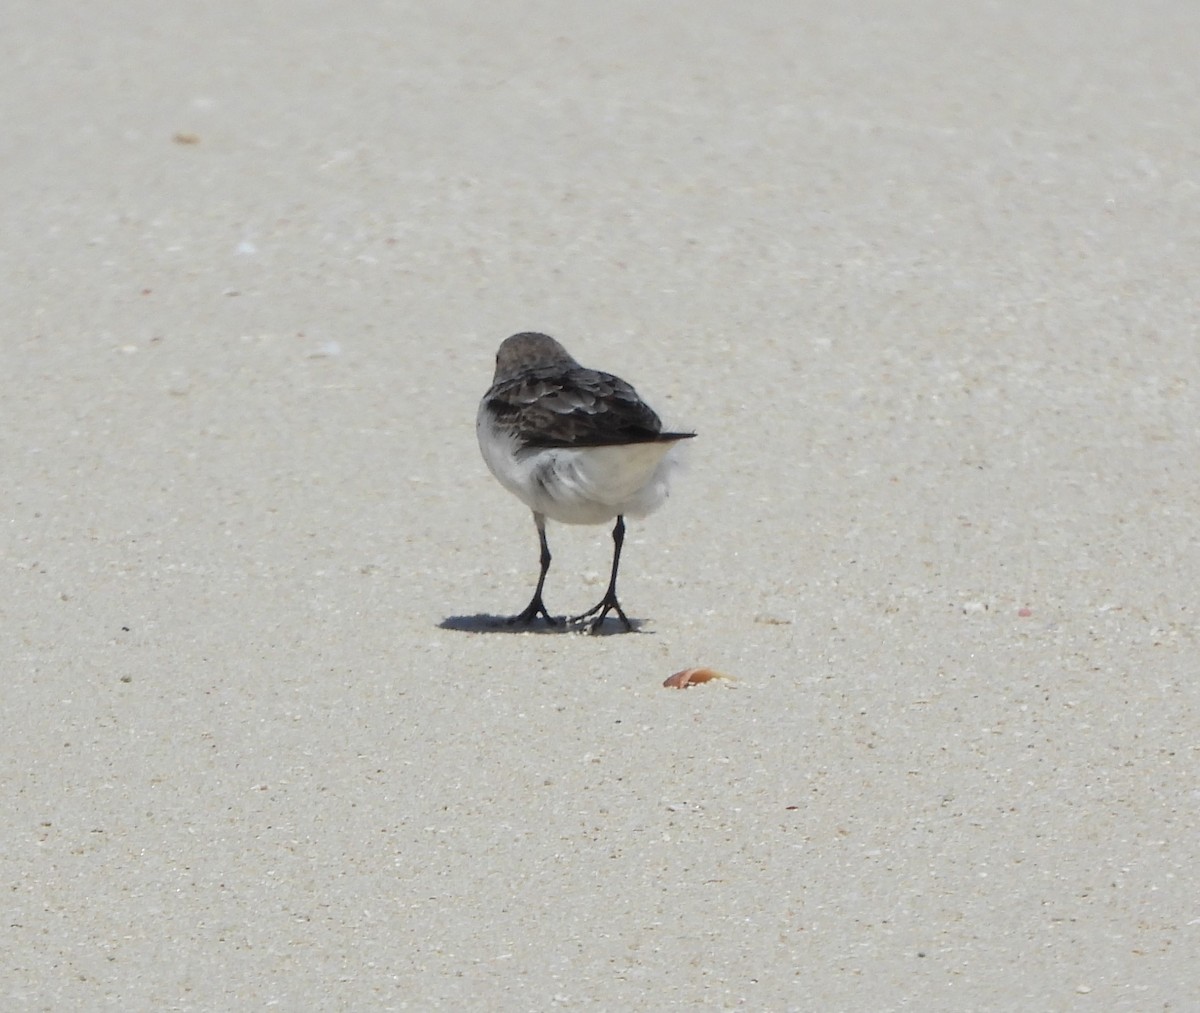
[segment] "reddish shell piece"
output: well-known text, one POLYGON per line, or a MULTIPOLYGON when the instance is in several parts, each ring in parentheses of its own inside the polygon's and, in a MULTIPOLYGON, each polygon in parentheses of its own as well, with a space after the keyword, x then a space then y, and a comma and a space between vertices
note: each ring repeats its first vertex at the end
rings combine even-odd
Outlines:
POLYGON ((730 677, 720 672, 707 668, 688 668, 675 673, 665 680, 663 684, 664 688, 684 689, 690 686, 708 682, 715 679, 729 679, 730 677))

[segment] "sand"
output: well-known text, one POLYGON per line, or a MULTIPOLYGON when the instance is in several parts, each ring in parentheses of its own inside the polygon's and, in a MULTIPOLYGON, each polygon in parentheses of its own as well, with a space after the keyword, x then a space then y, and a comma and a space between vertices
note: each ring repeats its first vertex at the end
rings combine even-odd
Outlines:
MULTIPOLYGON (((802 4, 311 3, 86 5, 13 0, 0 21, 3 580, 0 597, 3 678, 0 1005, 12 1010, 438 1009, 1187 1010, 1200 996, 1200 653, 1197 649, 1200 461, 1200 8, 1189 2, 802 4), (537 574, 530 515, 489 476, 475 444, 474 414, 500 340, 525 328, 553 333, 583 362, 628 378, 667 421, 699 431, 665 509, 629 526, 620 596, 639 633, 597 637, 486 632, 487 618, 520 610, 537 574), (661 682, 689 665, 735 676, 678 692, 661 682)), ((604 590, 608 529, 552 527, 548 605, 579 612, 604 590)))

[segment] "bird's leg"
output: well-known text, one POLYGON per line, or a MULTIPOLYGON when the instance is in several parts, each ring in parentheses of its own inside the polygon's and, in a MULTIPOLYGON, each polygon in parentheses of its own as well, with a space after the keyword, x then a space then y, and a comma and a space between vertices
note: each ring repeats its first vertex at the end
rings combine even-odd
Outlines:
POLYGON ((619 605, 616 593, 616 582, 625 530, 623 516, 618 515, 612 534, 614 546, 612 568, 608 588, 602 600, 595 606, 569 621, 573 624, 589 623, 589 633, 597 633, 609 611, 615 611, 627 631, 632 630, 632 625, 619 605))
POLYGON ((540 615, 551 625, 557 625, 559 621, 550 615, 543 604, 542 591, 552 557, 549 550, 545 530, 545 516, 534 511, 533 518, 538 531, 540 546, 540 573, 535 592, 529 604, 521 613, 506 620, 509 625, 529 625, 540 615))

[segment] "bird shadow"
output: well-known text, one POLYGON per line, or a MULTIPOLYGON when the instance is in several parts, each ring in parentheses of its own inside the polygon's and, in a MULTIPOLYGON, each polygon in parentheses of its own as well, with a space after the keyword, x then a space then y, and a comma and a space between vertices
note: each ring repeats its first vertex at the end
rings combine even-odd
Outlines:
POLYGON ((563 620, 554 626, 541 619, 531 624, 516 624, 511 622, 511 617, 484 613, 470 615, 448 616, 436 625, 441 629, 470 633, 522 634, 526 633, 558 635, 576 633, 589 633, 600 636, 608 636, 628 632, 643 633, 644 620, 630 619, 631 630, 626 630, 620 620, 614 617, 606 617, 599 630, 590 630, 587 624, 572 624, 563 620))

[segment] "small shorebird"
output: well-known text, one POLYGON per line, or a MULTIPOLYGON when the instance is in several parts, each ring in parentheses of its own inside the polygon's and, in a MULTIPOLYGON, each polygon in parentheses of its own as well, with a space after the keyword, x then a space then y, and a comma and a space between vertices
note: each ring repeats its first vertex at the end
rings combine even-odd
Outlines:
POLYGON ((540 545, 540 572, 533 598, 522 612, 507 622, 527 626, 540 616, 553 626, 561 622, 549 614, 541 597, 551 558, 545 531, 546 518, 569 524, 600 524, 614 518, 612 570, 606 594, 596 606, 566 621, 598 632, 609 611, 615 612, 628 631, 633 628, 617 600, 616 581, 625 529, 624 516, 644 516, 660 506, 667 497, 672 448, 680 441, 695 436, 690 432, 663 432, 660 419, 628 383, 613 375, 582 367, 559 342, 545 334, 526 332, 507 337, 498 350, 493 384, 482 399, 477 417, 477 435, 484 460, 497 479, 532 510, 540 545))

